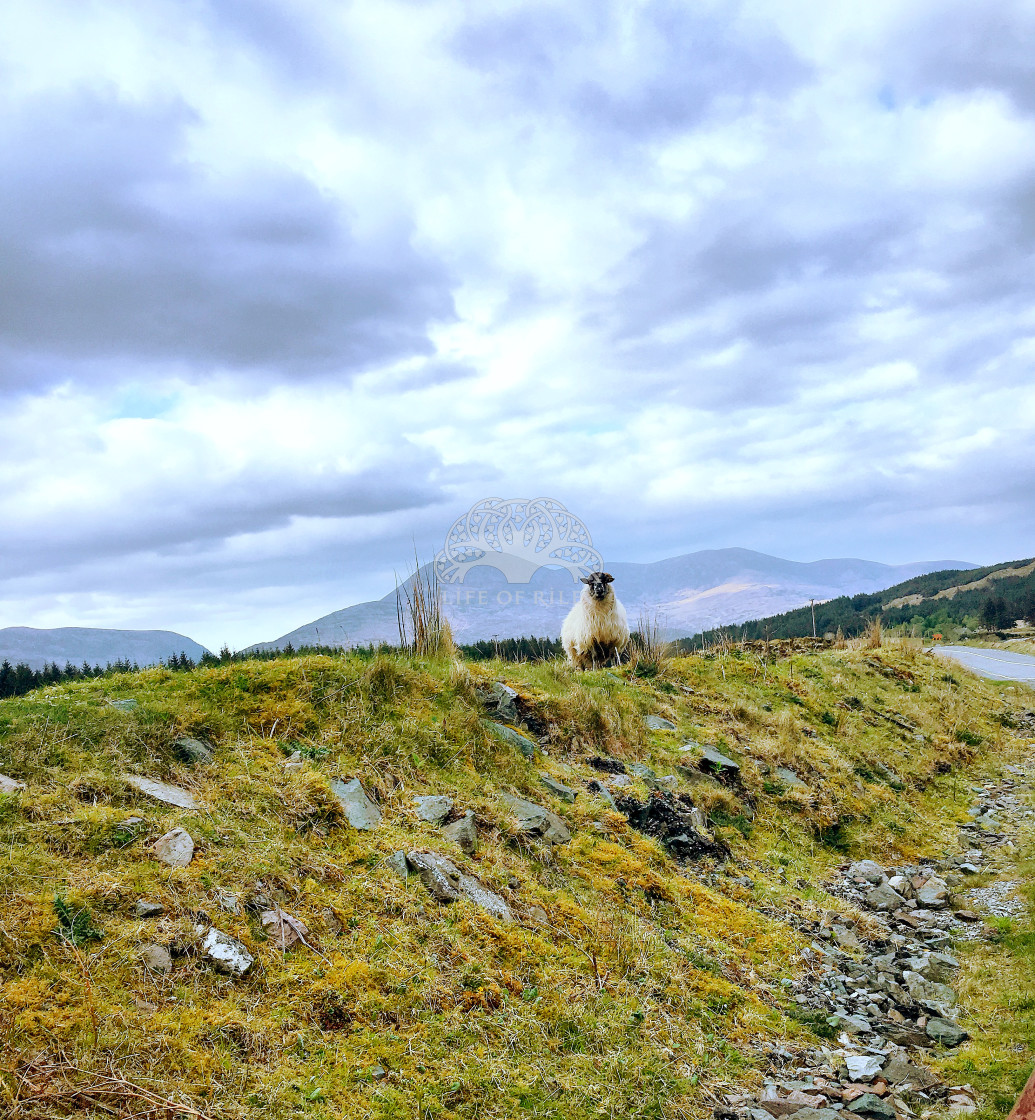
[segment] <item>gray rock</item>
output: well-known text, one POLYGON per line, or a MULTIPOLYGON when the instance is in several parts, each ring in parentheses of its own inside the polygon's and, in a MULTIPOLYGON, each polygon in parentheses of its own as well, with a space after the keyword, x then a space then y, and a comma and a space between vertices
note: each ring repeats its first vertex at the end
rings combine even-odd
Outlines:
POLYGON ((570 788, 548 774, 540 773, 539 777, 542 783, 549 791, 562 800, 569 803, 574 803, 576 796, 576 791, 570 788))
POLYGON ((254 958, 243 944, 231 936, 213 927, 198 927, 198 931, 202 938, 199 951, 201 955, 214 968, 218 971, 237 978, 244 977, 254 962, 254 958))
POLYGON ((26 789, 25 783, 9 777, 0 773, 0 794, 9 794, 26 789))
POLYGON ((666 718, 655 715, 648 715, 644 717, 644 723, 646 727, 652 730, 663 731, 673 731, 677 730, 677 724, 666 718))
POLYGON ((959 967, 959 961, 947 953, 929 952, 910 958, 909 967, 912 971, 921 975, 924 979, 943 984, 949 981, 954 973, 959 967))
POLYGON ((807 784, 799 778, 795 771, 785 767, 775 767, 775 775, 784 787, 789 790, 796 789, 808 789, 807 784))
POLYGON ((146 919, 158 917, 165 913, 165 908, 162 904, 151 902, 142 899, 135 902, 133 913, 134 917, 138 919, 146 919))
POLYGON ((459 884, 461 873, 453 863, 444 857, 429 853, 413 850, 407 853, 407 860, 417 873, 422 883, 436 901, 446 903, 455 901, 460 897, 459 884))
POLYGON ((802 1107, 793 1112, 794 1120, 841 1120, 840 1113, 830 1108, 824 1108, 802 1107))
POLYGON ((553 843, 567 843, 571 838, 571 834, 563 820, 548 809, 526 800, 509 794, 501 794, 502 799, 512 811, 516 819, 519 830, 528 834, 540 836, 553 843))
POLYGON ((982 869, 978 866, 968 862, 958 864, 958 868, 961 873, 965 875, 973 875, 980 874, 982 869))
POLYGON ((502 897, 484 886, 476 877, 465 874, 461 874, 459 885, 461 894, 483 910, 504 923, 511 923, 516 920, 507 903, 502 897))
POLYGON ((846 1105, 848 1111, 857 1114, 879 1118, 879 1120, 896 1120, 896 1113, 892 1104, 873 1093, 865 1093, 846 1105))
POLYGON ((478 835, 474 812, 468 809, 463 817, 445 826, 442 830, 442 834, 445 839, 458 844, 465 853, 470 855, 477 849, 478 835))
POLYGON ((172 971, 173 964, 171 955, 166 947, 156 944, 149 944, 142 947, 140 953, 140 958, 147 968, 155 972, 167 975, 172 971))
POLYGON ((833 932, 834 940, 841 948, 851 952, 861 952, 863 947, 862 943, 854 931, 844 926, 833 926, 833 932))
POLYGON ((916 890, 916 899, 923 907, 934 910, 943 909, 949 905, 949 889, 944 880, 936 876, 931 876, 925 883, 916 890))
POLYGON ((854 863, 849 867, 848 874, 849 878, 861 883, 865 882, 875 885, 883 884, 888 879, 883 868, 873 860, 862 860, 854 863))
POLYGON ((634 762, 628 764, 627 769, 630 774, 643 780, 649 783, 657 780, 657 774, 653 769, 642 763, 634 762))
POLYGON ((527 759, 533 759, 537 744, 531 738, 514 728, 491 720, 483 720, 482 723, 488 732, 505 743, 517 748, 527 759))
POLYGON ((721 777, 738 777, 740 772, 740 764, 723 754, 711 745, 705 745, 701 748, 702 754, 697 764, 699 769, 707 773, 713 773, 721 777))
POLYGON ((419 796, 414 799, 414 804, 418 817, 423 821, 437 825, 442 823, 452 811, 454 804, 453 799, 447 796, 419 796))
POLYGON ((449 903, 464 897, 491 915, 504 922, 514 922, 515 918, 505 900, 500 896, 487 888, 475 877, 462 872, 448 859, 433 853, 412 851, 406 854, 409 862, 417 871, 422 882, 431 895, 440 902, 449 903))
POLYGON ((189 736, 182 736, 174 741, 173 746, 178 758, 192 765, 206 765, 212 762, 214 757, 214 748, 212 744, 189 736))
POLYGON ((905 1047, 920 1047, 929 1048, 932 1044, 931 1040, 925 1032, 911 1023, 901 1023, 886 1019, 878 1024, 879 1033, 885 1038, 898 1045, 905 1047))
POLYGON ((187 791, 174 785, 128 773, 121 773, 120 778, 139 792, 160 802, 189 810, 196 810, 200 807, 191 794, 187 791))
POLYGON ((395 873, 405 880, 408 878, 409 866, 406 854, 403 850, 398 850, 386 857, 384 862, 395 873))
POLYGON ((194 848, 194 843, 192 838, 186 830, 178 827, 167 833, 154 843, 154 851, 156 858, 168 866, 175 868, 182 868, 188 866, 193 858, 194 848))
POLYGON ((620 789, 629 787, 632 783, 632 778, 627 774, 619 774, 609 778, 608 783, 612 789, 616 788, 620 789))
POLYGON ((903 973, 903 983, 912 998, 918 1001, 933 1001, 951 1006, 956 1003, 956 997, 952 988, 947 985, 927 980, 920 974, 907 968, 903 973))
POLYGON ((495 682, 490 686, 477 689, 478 695, 484 707, 493 712, 501 719, 509 723, 520 723, 520 714, 517 704, 519 693, 502 682, 495 682))
POLYGON ((382 819, 381 812, 368 797, 358 779, 354 778, 347 781, 335 779, 330 782, 331 790, 339 802, 351 826, 357 830, 372 831, 379 825, 382 819))
POLYGON ((301 751, 297 750, 290 754, 283 764, 283 768, 286 773, 296 772, 304 769, 305 761, 301 751))
POLYGON ((940 1079, 928 1070, 915 1064, 904 1054, 900 1052, 891 1056, 885 1064, 881 1072, 882 1077, 892 1086, 907 1085, 914 1089, 924 1090, 940 1083, 940 1079))
POLYGON ((850 1035, 857 1035, 871 1032, 873 1028, 867 1019, 861 1016, 842 1013, 835 1013, 827 1018, 828 1025, 838 1030, 843 1030, 850 1035))
POLYGON ((959 1045, 970 1037, 968 1033, 956 1024, 944 1018, 935 1017, 929 1019, 926 1025, 926 1033, 931 1039, 940 1044, 951 1048, 959 1045))
POLYGON ((616 809, 616 804, 612 795, 609 789, 599 781, 594 779, 589 781, 587 785, 587 789, 596 796, 602 799, 608 806, 612 810, 616 809))
POLYGON ((887 883, 881 883, 865 895, 865 903, 870 909, 880 912, 886 912, 896 910, 904 905, 905 900, 887 883))

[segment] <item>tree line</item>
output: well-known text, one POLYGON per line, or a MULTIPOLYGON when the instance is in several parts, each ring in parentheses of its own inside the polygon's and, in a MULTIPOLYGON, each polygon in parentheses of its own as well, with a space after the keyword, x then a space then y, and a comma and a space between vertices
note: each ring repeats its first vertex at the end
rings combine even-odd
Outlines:
MULTIPOLYGON (((884 627, 927 636, 949 629, 1002 631, 1012 628, 1018 619, 1035 625, 1035 574, 1004 578, 987 587, 958 592, 953 598, 928 599, 920 603, 891 608, 883 605, 909 594, 933 594, 938 590, 977 580, 1002 567, 996 568, 936 573, 910 580, 879 593, 840 597, 780 614, 703 632, 678 644, 689 649, 696 643, 713 644, 717 641, 772 640, 840 632, 846 638, 860 636, 878 618, 884 627)), ((1008 567, 1023 567, 1031 561, 1019 561, 1008 567)))

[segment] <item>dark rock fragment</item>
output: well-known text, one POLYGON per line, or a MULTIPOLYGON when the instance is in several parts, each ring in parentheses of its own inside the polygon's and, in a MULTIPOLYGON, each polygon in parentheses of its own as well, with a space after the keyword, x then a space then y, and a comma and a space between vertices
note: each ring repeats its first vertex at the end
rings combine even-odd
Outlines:
POLYGON ((724 842, 705 836, 700 830, 700 813, 688 795, 657 791, 650 794, 647 800, 642 802, 631 796, 616 798, 616 805, 634 828, 661 841, 677 859, 685 861, 707 857, 724 860, 730 856, 730 849, 724 842))

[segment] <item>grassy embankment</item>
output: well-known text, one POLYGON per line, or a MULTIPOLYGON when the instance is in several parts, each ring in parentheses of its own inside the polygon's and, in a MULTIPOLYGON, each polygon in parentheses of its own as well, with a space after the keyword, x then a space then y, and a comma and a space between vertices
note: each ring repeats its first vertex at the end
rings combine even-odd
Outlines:
MULTIPOLYGON (((765 664, 754 657, 680 658, 654 680, 604 672, 573 674, 561 665, 466 664, 450 659, 300 657, 176 673, 161 669, 53 688, 0 703, 0 771, 25 781, 28 790, 0 799, 0 1104, 13 1107, 19 1064, 43 1054, 62 1085, 83 1085, 86 1071, 107 1069, 215 1117, 668 1117, 704 1115, 726 1085, 756 1080, 761 1040, 819 1041, 791 1015, 781 982, 799 969, 802 938, 780 915, 815 917, 844 906, 821 891, 821 881, 848 854, 887 860, 955 850, 956 825, 971 804, 967 774, 994 770, 1016 755, 1003 691, 902 646, 875 651, 832 651, 765 664), (716 745, 742 763, 743 786, 680 778, 735 853, 727 871, 678 864, 585 789, 588 755, 608 754, 671 774, 686 738, 716 745), (521 921, 505 926, 464 902, 442 907, 412 875, 405 883, 383 863, 391 851, 416 847, 443 852, 506 897, 521 921), (137 958, 142 942, 190 941, 193 910, 201 910, 254 951, 258 963, 242 981, 220 977, 183 954, 169 978, 150 975, 137 958), (534 763, 487 730, 474 687, 501 678, 530 701, 550 740, 534 763), (277 952, 253 916, 221 913, 216 890, 247 894, 258 885, 309 926, 312 946, 277 952), (445 792, 476 813, 482 841, 471 859, 415 818, 413 796, 445 792), (517 791, 565 816, 574 838, 556 849, 521 837, 497 794, 517 791), (372 834, 350 830, 327 784, 335 776, 358 776, 381 804, 385 822, 372 834), (117 776, 127 769, 191 788, 205 810, 191 814, 145 801, 117 776), (190 867, 172 871, 152 858, 149 843, 176 824, 187 828, 198 845, 190 867), (55 897, 88 912, 104 939, 72 944, 55 936, 55 897), (194 769, 177 761, 171 744, 182 733, 207 738, 217 745, 216 761, 194 769), (583 791, 572 807, 554 800, 540 784, 539 770, 583 791), (166 916, 145 922, 130 916, 140 897, 165 904, 166 916), (671 717, 680 733, 649 732, 641 718, 651 712, 671 717), (772 771, 792 767, 809 788, 785 790, 772 771), (285 774, 283 759, 297 749, 309 759, 303 770, 285 774), (112 708, 113 698, 138 700, 132 712, 112 708), (145 818, 139 830, 123 824, 131 813, 145 818)), ((1002 1096, 1030 1069, 1033 1040, 1030 932, 1023 923, 971 954, 968 964, 976 1041, 954 1060, 967 1077, 1002 1096)))

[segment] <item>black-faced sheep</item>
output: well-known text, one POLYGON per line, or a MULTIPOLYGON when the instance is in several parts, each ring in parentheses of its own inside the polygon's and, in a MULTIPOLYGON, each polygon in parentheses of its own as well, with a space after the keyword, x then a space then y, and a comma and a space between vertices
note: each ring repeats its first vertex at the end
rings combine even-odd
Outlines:
POLYGON ((581 595, 564 622, 561 633, 561 640, 570 663, 579 669, 595 668, 616 662, 628 644, 630 636, 625 609, 610 587, 614 577, 604 572, 594 572, 580 581, 585 585, 581 595))

